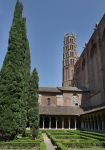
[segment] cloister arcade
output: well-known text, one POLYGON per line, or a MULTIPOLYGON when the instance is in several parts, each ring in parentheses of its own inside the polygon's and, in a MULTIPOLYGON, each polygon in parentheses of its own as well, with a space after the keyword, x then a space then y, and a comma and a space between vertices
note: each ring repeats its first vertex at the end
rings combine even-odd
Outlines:
POLYGON ((88 113, 87 113, 81 116, 81 129, 88 130, 97 131, 99 132, 103 131, 101 132, 105 131, 105 110, 101 111, 94 112, 88 113))
POLYGON ((43 129, 74 129, 77 130, 75 129, 80 128, 80 125, 79 120, 77 116, 53 116, 49 115, 51 116, 43 115, 45 116, 40 116, 40 128, 43 129))
POLYGON ((70 116, 50 115, 40 115, 40 128, 43 129, 75 129, 73 130, 79 129, 93 131, 101 132, 105 132, 105 111, 104 109, 102 110, 94 111, 90 111, 82 114, 79 116, 73 116, 75 115, 70 116))

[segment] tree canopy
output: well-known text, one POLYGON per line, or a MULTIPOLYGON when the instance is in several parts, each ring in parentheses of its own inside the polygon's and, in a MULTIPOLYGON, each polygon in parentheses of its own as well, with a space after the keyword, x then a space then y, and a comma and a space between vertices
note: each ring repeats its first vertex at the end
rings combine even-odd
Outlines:
POLYGON ((23 7, 22 3, 18 0, 17 1, 16 6, 15 8, 13 22, 10 30, 8 44, 8 50, 3 63, 0 74, 0 138, 3 139, 13 139, 18 133, 22 133, 25 130, 27 121, 27 114, 26 110, 27 100, 29 97, 29 89, 30 69, 30 52, 29 45, 26 32, 26 20, 22 15, 23 7))

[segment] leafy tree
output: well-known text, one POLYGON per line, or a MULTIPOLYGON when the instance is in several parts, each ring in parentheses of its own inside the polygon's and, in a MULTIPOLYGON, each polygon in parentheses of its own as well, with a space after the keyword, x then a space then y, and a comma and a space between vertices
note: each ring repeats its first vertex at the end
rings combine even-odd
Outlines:
POLYGON ((29 120, 31 131, 32 129, 32 135, 33 139, 37 138, 39 126, 39 111, 38 96, 38 84, 39 80, 37 71, 38 70, 34 69, 31 76, 30 81, 30 95, 28 105, 28 109, 29 107, 28 112, 29 120))
POLYGON ((23 8, 22 3, 18 0, 17 1, 16 6, 15 8, 13 21, 9 35, 8 46, 8 50, 6 55, 4 61, 0 74, 0 138, 3 139, 13 139, 18 133, 22 133, 25 130, 27 118, 26 113, 26 106, 29 93, 27 92, 29 88, 28 88, 30 72, 30 53, 29 46, 26 34, 26 25, 25 27, 26 22, 25 18, 22 17, 22 12, 23 8))

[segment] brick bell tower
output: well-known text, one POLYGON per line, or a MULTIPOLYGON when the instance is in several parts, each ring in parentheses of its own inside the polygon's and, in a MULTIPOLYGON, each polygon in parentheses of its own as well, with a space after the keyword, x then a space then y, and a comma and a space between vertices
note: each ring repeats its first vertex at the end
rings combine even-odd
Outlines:
POLYGON ((69 34, 65 34, 64 39, 63 55, 63 79, 62 86, 73 86, 73 80, 74 70, 74 66, 78 58, 77 56, 76 43, 76 35, 72 33, 67 33, 69 34))

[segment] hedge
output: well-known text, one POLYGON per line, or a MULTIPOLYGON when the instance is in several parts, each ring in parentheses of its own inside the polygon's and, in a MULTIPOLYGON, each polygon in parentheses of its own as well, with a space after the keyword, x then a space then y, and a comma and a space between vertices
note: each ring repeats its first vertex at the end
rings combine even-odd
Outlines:
POLYGON ((54 135, 53 134, 54 138, 59 139, 79 139, 81 137, 78 135, 54 135))
POLYGON ((68 150, 68 148, 64 146, 61 142, 57 142, 55 143, 57 147, 57 150, 68 150))
POLYGON ((72 148, 84 148, 97 147, 95 146, 100 147, 105 147, 105 142, 101 141, 103 142, 99 141, 91 141, 87 140, 89 141, 85 141, 73 142, 63 142, 64 145, 69 147, 72 148))
POLYGON ((87 131, 81 131, 79 132, 89 134, 93 135, 100 136, 105 138, 105 133, 100 133, 87 131))
POLYGON ((68 147, 75 148, 84 148, 99 147, 105 147, 105 139, 104 137, 105 135, 102 136, 102 134, 94 133, 92 135, 91 131, 90 133, 86 131, 68 131, 64 132, 63 130, 63 132, 59 131, 48 131, 46 132, 48 136, 51 140, 53 144, 57 146, 57 150, 67 150, 68 147), (74 138, 75 136, 75 140, 74 138))
POLYGON ((105 141, 105 138, 103 137, 102 137, 95 135, 84 133, 80 133, 82 132, 76 134, 78 134, 79 135, 88 137, 96 139, 100 141, 105 141))
POLYGON ((0 142, 0 148, 10 149, 11 148, 15 149, 18 148, 27 148, 30 149, 28 148, 39 147, 40 145, 40 141, 39 143, 37 142, 0 142))

